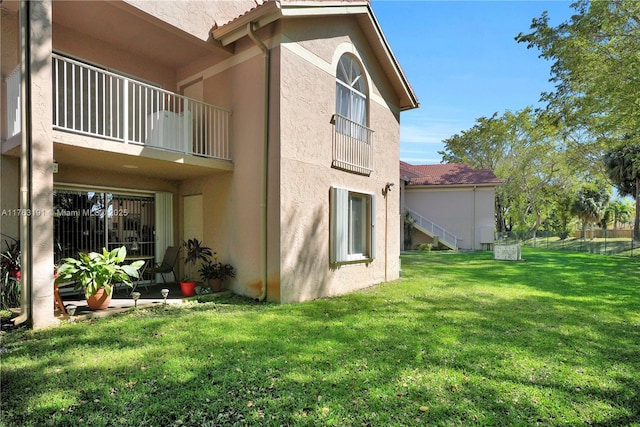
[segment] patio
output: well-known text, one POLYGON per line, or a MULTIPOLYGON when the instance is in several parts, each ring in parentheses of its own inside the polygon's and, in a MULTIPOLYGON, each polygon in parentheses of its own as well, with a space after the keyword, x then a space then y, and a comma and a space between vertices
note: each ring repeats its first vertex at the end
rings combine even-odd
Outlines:
MULTIPOLYGON (((129 295, 129 288, 119 288, 115 290, 108 309, 93 311, 88 308, 86 300, 82 292, 75 291, 71 288, 61 288, 60 293, 65 306, 74 305, 77 307, 73 319, 82 319, 99 318, 127 311, 135 306, 134 300, 129 295)), ((161 294, 161 289, 169 289, 169 293, 166 301, 167 304, 178 305, 182 303, 183 297, 180 290, 180 284, 176 282, 169 283, 161 283, 149 285, 148 290, 142 284, 136 290, 142 293, 136 305, 140 308, 147 307, 164 303, 164 299, 161 294)), ((61 320, 68 320, 70 315, 61 313, 58 309, 55 312, 57 318, 61 320)))

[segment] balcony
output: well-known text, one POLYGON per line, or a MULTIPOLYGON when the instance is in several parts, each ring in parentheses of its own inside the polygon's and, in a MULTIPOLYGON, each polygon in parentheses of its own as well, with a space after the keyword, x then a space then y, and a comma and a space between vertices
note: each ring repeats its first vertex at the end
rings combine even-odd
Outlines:
POLYGON ((369 176, 373 171, 373 160, 374 156, 373 147, 373 130, 370 129, 341 115, 334 114, 330 123, 334 125, 333 140, 333 152, 332 167, 354 173, 369 176))
MULTIPOLYGON (((52 57, 53 98, 53 129, 113 141, 193 156, 231 161, 230 136, 231 112, 227 110, 170 92, 151 85, 55 54, 52 57)), ((20 131, 19 88, 20 81, 18 72, 12 74, 7 80, 7 108, 9 128, 7 138, 12 137, 20 131)))

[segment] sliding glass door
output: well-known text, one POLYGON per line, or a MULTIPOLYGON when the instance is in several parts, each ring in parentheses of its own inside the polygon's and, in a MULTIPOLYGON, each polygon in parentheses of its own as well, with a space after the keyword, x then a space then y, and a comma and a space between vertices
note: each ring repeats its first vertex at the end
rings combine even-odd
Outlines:
POLYGON ((155 256, 156 252, 155 244, 156 216, 154 195, 139 195, 114 192, 73 189, 54 189, 54 249, 56 262, 65 257, 75 257, 80 252, 101 251, 103 247, 110 249, 125 245, 129 254, 155 256))

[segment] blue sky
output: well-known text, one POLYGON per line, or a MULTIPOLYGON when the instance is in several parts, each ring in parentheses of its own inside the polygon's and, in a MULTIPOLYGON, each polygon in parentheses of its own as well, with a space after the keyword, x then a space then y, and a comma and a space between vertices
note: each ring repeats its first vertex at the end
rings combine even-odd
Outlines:
POLYGON ((514 39, 520 32, 527 33, 533 18, 539 17, 543 11, 548 10, 552 26, 571 18, 572 10, 568 1, 420 1, 372 0, 372 6, 386 37, 419 99, 421 108, 401 113, 401 159, 414 164, 441 163, 441 156, 436 152, 444 150, 442 140, 473 126, 477 118, 507 111, 517 111, 529 105, 539 106, 540 92, 554 88, 548 81, 550 74, 550 63, 538 57, 538 51, 517 43, 514 39))

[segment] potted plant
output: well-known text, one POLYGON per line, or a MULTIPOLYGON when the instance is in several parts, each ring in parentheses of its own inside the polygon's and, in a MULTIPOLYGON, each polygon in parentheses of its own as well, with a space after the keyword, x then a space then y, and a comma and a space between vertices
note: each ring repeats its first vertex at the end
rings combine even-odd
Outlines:
POLYGON ((215 251, 213 257, 213 262, 210 261, 202 266, 199 271, 203 281, 208 283, 208 285, 212 291, 216 292, 223 289, 222 282, 228 278, 235 277, 234 267, 229 263, 224 264, 217 260, 217 254, 215 251))
POLYGON ((185 275, 183 279, 180 283, 181 289, 183 296, 193 296, 195 292, 196 281, 192 279, 191 272, 199 260, 205 263, 209 263, 211 259, 212 253, 210 248, 202 245, 202 242, 196 238, 192 238, 182 243, 185 250, 185 275))
POLYGON ((0 309, 6 309, 20 306, 21 284, 21 259, 20 245, 19 241, 15 240, 11 243, 5 240, 6 250, 0 253, 0 309))
POLYGON ((94 252, 86 253, 79 253, 78 259, 70 258, 64 259, 64 263, 58 267, 57 272, 56 284, 71 282, 75 282, 75 290, 83 289, 90 309, 96 310, 108 307, 113 291, 113 284, 122 283, 132 287, 131 277, 139 278, 139 270, 145 261, 136 261, 130 264, 123 264, 126 257, 126 247, 122 246, 109 252, 105 247, 101 253, 94 252))

